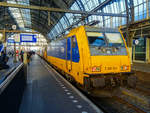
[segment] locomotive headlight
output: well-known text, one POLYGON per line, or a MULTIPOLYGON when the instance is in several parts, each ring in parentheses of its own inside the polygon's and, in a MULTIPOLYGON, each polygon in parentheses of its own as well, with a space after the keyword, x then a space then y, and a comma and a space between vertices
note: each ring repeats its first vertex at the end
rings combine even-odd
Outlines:
POLYGON ((123 68, 126 70, 128 70, 128 67, 126 66, 123 68))
POLYGON ((123 65, 125 66, 121 66, 121 71, 129 70, 129 66, 123 65))
POLYGON ((96 67, 98 66, 94 66, 93 68, 92 66, 92 72, 100 72, 101 71, 101 67, 100 66, 96 67))

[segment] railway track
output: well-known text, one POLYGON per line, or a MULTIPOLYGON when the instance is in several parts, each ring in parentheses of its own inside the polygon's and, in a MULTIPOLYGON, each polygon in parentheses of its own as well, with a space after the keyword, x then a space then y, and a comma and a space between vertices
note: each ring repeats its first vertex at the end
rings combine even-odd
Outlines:
MULTIPOLYGON (((110 98, 111 97, 107 98, 106 97, 104 98, 95 98, 90 96, 86 93, 81 90, 81 88, 75 87, 82 92, 86 96, 101 109, 106 113, 150 113, 150 111, 144 110, 144 107, 142 110, 142 108, 135 105, 131 102, 131 103, 124 99, 118 96, 117 96, 110 98)), ((148 94, 148 92, 146 92, 144 93, 148 94)))
POLYGON ((100 99, 96 98, 92 98, 91 100, 99 107, 105 112, 108 113, 149 113, 149 112, 142 110, 144 109, 139 108, 136 106, 123 99, 119 97, 115 96, 116 97, 108 98, 98 98, 100 99))
POLYGON ((128 103, 127 101, 121 98, 116 96, 117 97, 112 97, 115 98, 119 103, 124 104, 128 107, 132 109, 137 113, 148 113, 146 112, 132 104, 128 103))
POLYGON ((150 89, 148 88, 143 87, 140 85, 139 84, 136 88, 136 90, 145 94, 145 95, 149 95, 150 97, 150 89))
MULTIPOLYGON (((104 98, 98 98, 92 97, 86 93, 82 91, 77 87, 75 87, 79 90, 87 97, 101 109, 106 113, 150 113, 150 111, 145 110, 140 107, 139 107, 135 105, 131 102, 131 103, 125 99, 118 96, 116 96, 109 98, 111 97, 107 98, 106 97, 104 98)), ((64 77, 60 72, 58 73, 60 74, 64 77)), ((149 92, 144 92, 147 93, 149 92)), ((138 90, 137 88, 136 90, 138 90)))
MULTIPOLYGON (((87 97, 101 109, 106 113, 150 113, 150 111, 148 111, 141 107, 138 107, 138 105, 136 105, 131 102, 131 103, 127 101, 128 100, 122 98, 118 96, 117 96, 110 98, 111 97, 107 98, 106 97, 104 98, 95 98, 90 96, 86 93, 81 90, 81 88, 75 87, 79 90, 87 97)), ((146 91, 148 92, 144 91, 146 92, 143 91, 146 95, 147 94, 150 92, 146 91)), ((135 90, 141 91, 143 90, 138 89, 140 90, 137 89, 135 90)))

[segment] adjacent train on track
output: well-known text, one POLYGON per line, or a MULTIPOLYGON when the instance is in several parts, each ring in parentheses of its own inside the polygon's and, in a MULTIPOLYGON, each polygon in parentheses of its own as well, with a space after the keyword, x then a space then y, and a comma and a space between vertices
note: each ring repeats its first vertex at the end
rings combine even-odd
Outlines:
POLYGON ((56 68, 63 73, 63 74, 69 81, 74 82, 75 82, 86 89, 86 90, 91 91, 94 89, 104 89, 110 87, 114 87, 118 86, 125 85, 135 86, 136 82, 135 77, 131 75, 131 66, 129 54, 125 40, 122 35, 120 31, 120 30, 112 28, 101 28, 86 26, 82 26, 75 28, 70 31, 69 34, 64 37, 58 38, 57 40, 50 42, 47 48, 44 53, 44 58, 51 64, 56 68))

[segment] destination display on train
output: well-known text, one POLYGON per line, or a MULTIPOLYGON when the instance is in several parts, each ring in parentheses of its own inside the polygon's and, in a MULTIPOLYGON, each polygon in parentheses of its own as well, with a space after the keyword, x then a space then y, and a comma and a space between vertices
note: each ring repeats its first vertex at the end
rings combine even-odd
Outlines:
POLYGON ((20 34, 20 42, 37 42, 37 40, 36 35, 28 34, 20 34))

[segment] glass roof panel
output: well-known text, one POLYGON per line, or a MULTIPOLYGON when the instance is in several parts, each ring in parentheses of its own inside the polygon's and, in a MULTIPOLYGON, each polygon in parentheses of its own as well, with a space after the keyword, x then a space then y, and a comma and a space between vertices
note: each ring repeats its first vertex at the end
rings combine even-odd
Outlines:
MULTIPOLYGON (((107 27, 118 27, 118 26, 126 24, 127 20, 125 17, 117 17, 105 16, 104 18, 101 16, 93 16, 93 15, 88 17, 87 22, 92 22, 90 21, 97 20, 101 22, 95 26, 101 26, 105 25, 107 27), (104 24, 103 23, 104 21, 104 24)), ((106 0, 76 0, 70 8, 70 9, 75 10, 81 10, 90 11, 106 0), (81 4, 82 2, 82 6, 81 4)), ((102 10, 98 10, 97 12, 111 13, 115 13, 126 14, 126 9, 125 0, 113 0, 115 1, 105 6, 104 7, 102 10)), ((146 4, 146 0, 133 0, 134 6, 134 11, 135 21, 140 20, 146 18, 147 14, 146 10, 147 8, 146 4)), ((58 26, 59 22, 63 25, 64 29, 70 25, 71 25, 77 21, 79 16, 80 17, 82 16, 80 15, 74 14, 70 14, 66 13, 64 17, 68 20, 67 21, 62 19, 61 19, 50 32, 50 34, 53 34, 53 36, 57 36, 58 34, 56 33, 60 33, 60 30, 56 26, 58 26), (65 25, 63 24, 68 23, 70 24, 65 25)), ((80 25, 82 24, 80 23, 79 23, 80 25)), ((129 1, 131 0, 127 0, 129 1)))
MULTIPOLYGON (((20 29, 25 30, 25 27, 31 27, 31 22, 30 9, 25 9, 13 8, 9 7, 9 9, 12 15, 16 21, 20 29)), ((29 5, 29 0, 7 0, 7 3, 18 4, 25 5, 29 5)))

